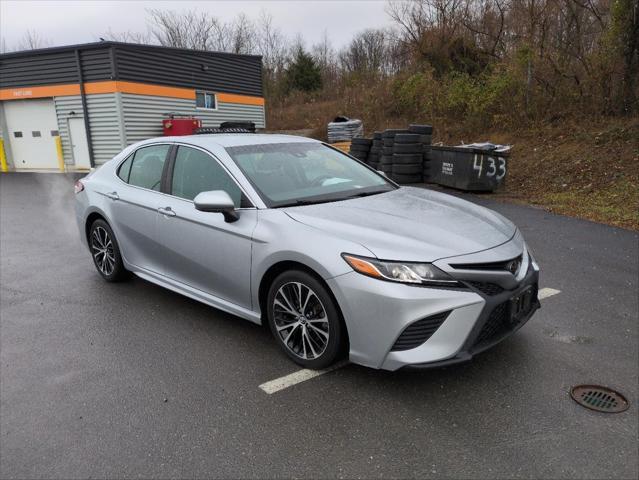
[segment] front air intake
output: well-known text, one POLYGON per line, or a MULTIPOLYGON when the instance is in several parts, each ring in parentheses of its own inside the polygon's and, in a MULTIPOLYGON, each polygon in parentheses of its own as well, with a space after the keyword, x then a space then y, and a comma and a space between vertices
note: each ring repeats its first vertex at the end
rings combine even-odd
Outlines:
POLYGON ((391 351, 400 351, 409 350, 417 347, 427 341, 444 322, 451 312, 447 311, 424 318, 413 323, 406 327, 394 344, 391 351))

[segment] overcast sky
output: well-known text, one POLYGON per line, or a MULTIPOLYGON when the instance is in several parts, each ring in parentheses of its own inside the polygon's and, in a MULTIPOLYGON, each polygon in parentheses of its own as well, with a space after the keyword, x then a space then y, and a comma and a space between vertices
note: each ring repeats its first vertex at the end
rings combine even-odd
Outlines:
POLYGON ((387 3, 381 0, 325 1, 177 1, 146 1, 87 1, 52 0, 46 1, 0 0, 0 32, 8 50, 13 50, 27 30, 36 31, 40 37, 49 41, 53 46, 96 41, 110 29, 115 32, 146 30, 145 9, 150 8, 181 10, 194 8, 207 11, 225 21, 231 20, 237 13, 243 12, 255 19, 262 9, 270 12, 276 25, 288 36, 294 37, 297 32, 302 33, 308 47, 318 41, 326 30, 334 46, 339 47, 347 43, 354 33, 367 28, 388 26, 390 22, 384 10, 387 3))

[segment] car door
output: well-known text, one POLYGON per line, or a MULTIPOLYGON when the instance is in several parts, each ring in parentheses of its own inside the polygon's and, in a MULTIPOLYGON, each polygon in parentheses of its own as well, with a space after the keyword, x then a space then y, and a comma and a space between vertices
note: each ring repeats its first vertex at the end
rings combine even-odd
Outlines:
POLYGON ((164 170, 171 144, 158 144, 139 148, 118 167, 117 174, 121 181, 116 183, 112 192, 107 192, 111 211, 110 217, 123 255, 127 262, 137 267, 158 273, 162 273, 161 253, 158 243, 157 223, 158 209, 163 205, 162 198, 167 196, 160 192, 164 170))
POLYGON ((158 231, 163 250, 163 263, 166 275, 172 279, 245 308, 251 308, 250 282, 252 234, 257 221, 257 211, 248 201, 239 186, 222 165, 209 153, 193 147, 178 146, 168 167, 167 180, 168 195, 158 215, 158 231), (221 213, 196 211, 193 200, 199 192, 224 189, 233 199, 237 208, 241 208, 238 221, 227 223, 221 213))

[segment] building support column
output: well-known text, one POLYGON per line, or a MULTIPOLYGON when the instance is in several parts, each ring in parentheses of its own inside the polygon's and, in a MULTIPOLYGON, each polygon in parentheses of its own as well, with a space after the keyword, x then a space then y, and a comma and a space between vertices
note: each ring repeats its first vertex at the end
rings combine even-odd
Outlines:
POLYGON ((76 48, 75 52, 77 69, 78 73, 78 78, 80 89, 81 100, 83 111, 83 116, 86 135, 88 148, 89 158, 91 168, 95 167, 92 141, 90 129, 89 114, 87 103, 82 71, 80 52, 80 50, 76 48))

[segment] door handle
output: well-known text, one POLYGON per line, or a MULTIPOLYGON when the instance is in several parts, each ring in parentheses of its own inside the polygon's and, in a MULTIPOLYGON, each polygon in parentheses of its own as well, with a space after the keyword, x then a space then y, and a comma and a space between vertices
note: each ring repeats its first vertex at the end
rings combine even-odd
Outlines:
POLYGON ((158 212, 166 216, 172 217, 176 216, 176 213, 170 208, 172 207, 166 207, 164 208, 158 208, 158 212))
POLYGON ((109 198, 113 200, 118 200, 119 198, 118 193, 114 191, 115 192, 105 193, 104 195, 109 198))

